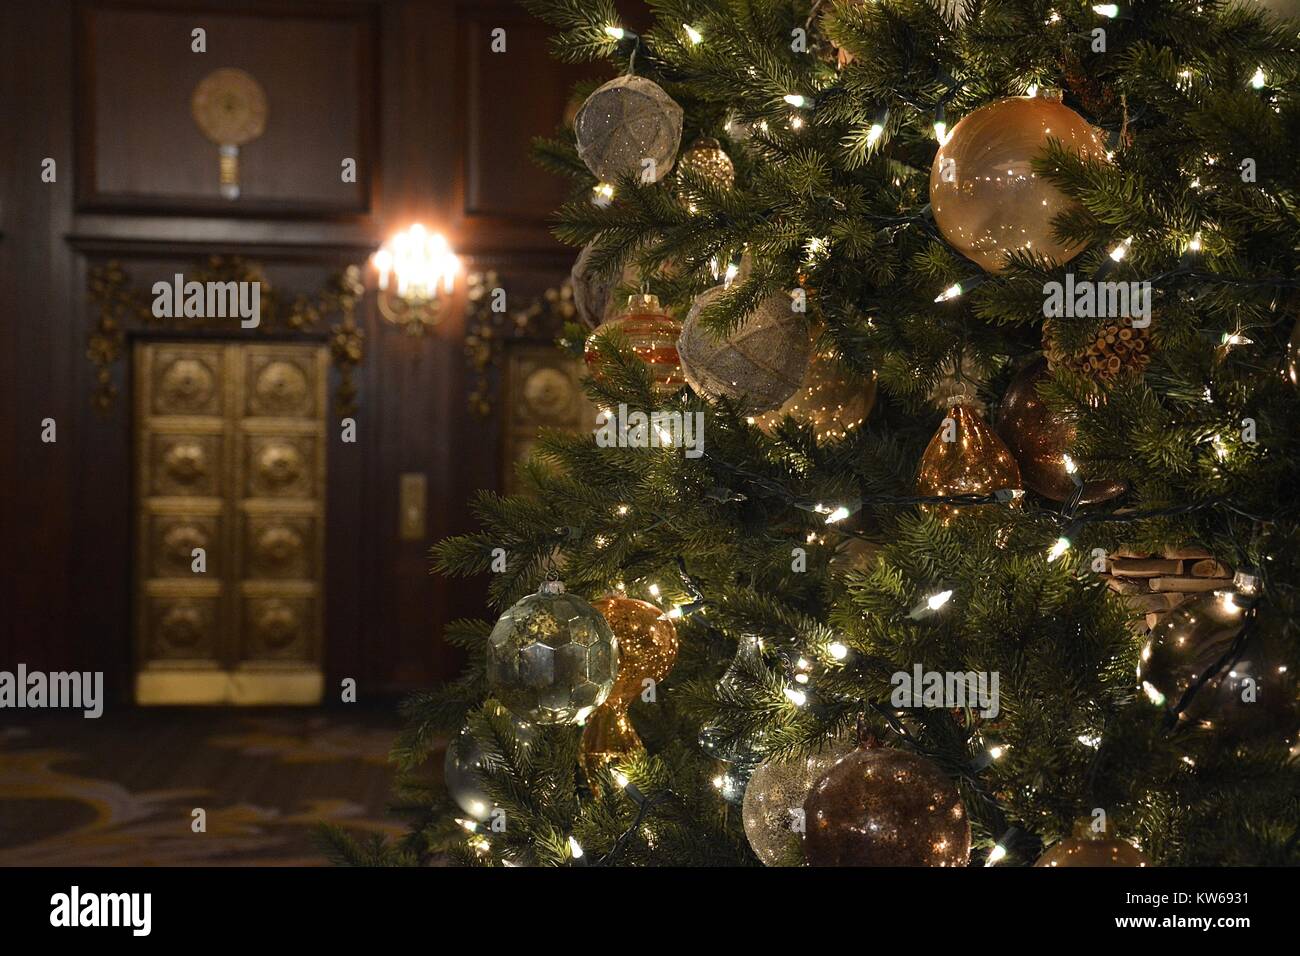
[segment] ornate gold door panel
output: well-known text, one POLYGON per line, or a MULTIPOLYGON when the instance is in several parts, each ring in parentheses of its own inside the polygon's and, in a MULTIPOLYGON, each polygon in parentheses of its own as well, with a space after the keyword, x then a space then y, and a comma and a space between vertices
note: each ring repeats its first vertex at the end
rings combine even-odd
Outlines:
POLYGON ((327 349, 310 345, 266 344, 148 343, 135 346, 136 434, 138 543, 136 563, 136 700, 142 704, 314 704, 322 698, 325 435, 327 349))

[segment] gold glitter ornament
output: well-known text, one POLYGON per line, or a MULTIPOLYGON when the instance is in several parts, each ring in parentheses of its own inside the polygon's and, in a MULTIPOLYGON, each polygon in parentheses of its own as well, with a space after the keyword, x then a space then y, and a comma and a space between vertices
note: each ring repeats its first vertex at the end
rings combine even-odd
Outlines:
POLYGON ((592 715, 585 727, 580 746, 580 762, 589 785, 596 780, 599 767, 644 749, 643 745, 631 723, 628 712, 630 706, 645 689, 645 681, 661 682, 669 673, 676 659, 679 644, 674 624, 658 606, 647 602, 622 596, 612 596, 593 601, 593 607, 602 614, 617 639, 619 650, 618 675, 606 700, 592 715))
POLYGON ((833 765, 812 787, 804 803, 807 831, 804 841, 805 859, 813 866, 966 866, 969 862, 971 827, 958 791, 946 775, 931 761, 910 752, 867 744, 855 750, 833 765))
POLYGON ((677 349, 686 380, 696 393, 711 401, 726 398, 738 403, 745 412, 752 415, 776 409, 799 389, 811 357, 812 347, 811 338, 801 318, 792 308, 793 302, 784 295, 774 295, 763 301, 745 321, 724 338, 718 338, 702 327, 699 315, 727 290, 720 285, 697 297, 684 324, 677 349))
MULTIPOLYGON (((1020 472, 1009 450, 973 407, 961 402, 952 406, 922 455, 916 481, 916 495, 923 496, 985 495, 1000 490, 1021 488, 1020 472)), ((945 524, 950 523, 961 510, 951 505, 939 505, 936 512, 945 524)))
POLYGON ((818 442, 841 440, 863 424, 874 406, 877 388, 875 373, 864 379, 841 364, 832 352, 823 351, 813 355, 798 389, 780 408, 755 417, 753 423, 769 435, 786 416, 812 426, 818 442))
POLYGON ((1147 857, 1133 845, 1121 840, 1106 837, 1104 832, 1095 832, 1089 819, 1082 818, 1075 823, 1073 836, 1061 840, 1045 852, 1034 865, 1038 867, 1148 867, 1152 865, 1147 857))
POLYGON ((621 176, 632 176, 642 181, 657 182, 669 174, 676 159, 682 133, 683 110, 652 80, 626 74, 602 85, 586 99, 575 120, 575 132, 579 156, 592 173, 603 183, 614 184, 621 176))
POLYGON ((960 252, 994 274, 1005 268, 1005 254, 1023 249, 1064 264, 1084 250, 1086 243, 1063 244, 1054 238, 1052 220, 1060 214, 1078 209, 1079 205, 1033 169, 1032 161, 1040 156, 1051 137, 1082 157, 1105 161, 1107 150, 1097 130, 1057 99, 1045 96, 1004 98, 982 107, 962 118, 935 156, 930 179, 930 198, 935 222, 945 239, 960 252))
MULTIPOLYGON (((1025 487, 1053 501, 1064 502, 1070 499, 1076 490, 1065 455, 1077 436, 1072 422, 1051 411, 1037 393, 1038 383, 1048 375, 1046 360, 1040 357, 1019 372, 1009 385, 1000 406, 998 432, 1018 463, 1025 487)), ((1107 501, 1122 495, 1128 487, 1122 479, 1099 479, 1085 482, 1080 503, 1086 505, 1107 501)))
POLYGON ((734 187, 736 177, 734 163, 715 138, 708 137, 700 137, 682 155, 677 166, 678 175, 689 173, 721 190, 728 190, 734 187))
POLYGON ((501 616, 488 637, 486 652, 486 673, 489 692, 519 719, 544 724, 580 724, 608 697, 618 671, 618 643, 603 616, 584 599, 565 592, 561 581, 545 581, 538 592, 521 599, 501 616))
POLYGON ((855 742, 851 739, 831 741, 822 751, 802 756, 763 761, 753 773, 745 790, 742 809, 745 833, 756 856, 767 866, 804 866, 803 840, 806 829, 803 805, 812 785, 842 758, 854 750, 855 742))

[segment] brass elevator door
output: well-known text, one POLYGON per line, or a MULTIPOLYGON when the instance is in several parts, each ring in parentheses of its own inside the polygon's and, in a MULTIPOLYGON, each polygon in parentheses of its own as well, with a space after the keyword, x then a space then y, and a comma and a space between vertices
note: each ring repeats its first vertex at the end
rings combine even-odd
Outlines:
POLYGON ((138 342, 134 350, 137 533, 135 615, 136 699, 139 704, 316 704, 323 694, 323 579, 327 349, 314 345, 258 343, 138 342))

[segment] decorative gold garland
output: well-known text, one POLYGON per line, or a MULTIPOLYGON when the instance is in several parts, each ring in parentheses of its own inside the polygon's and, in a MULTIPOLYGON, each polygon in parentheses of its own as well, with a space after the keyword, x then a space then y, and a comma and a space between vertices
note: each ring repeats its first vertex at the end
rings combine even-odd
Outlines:
MULTIPOLYGON (((209 256, 193 274, 193 279, 202 282, 255 281, 261 284, 260 332, 284 331, 303 332, 319 328, 325 316, 337 313, 341 319, 327 330, 331 359, 341 378, 335 397, 335 413, 342 418, 356 413, 357 389, 353 373, 364 358, 364 331, 356 324, 356 305, 364 293, 360 267, 352 265, 332 275, 317 296, 296 295, 286 313, 281 295, 269 284, 261 264, 238 256, 209 256)), ((112 261, 89 270, 88 296, 100 315, 88 338, 87 358, 97 367, 93 406, 102 413, 111 408, 118 391, 112 380, 112 367, 123 357, 127 327, 133 323, 153 328, 189 331, 213 327, 210 319, 185 317, 159 319, 153 315, 147 295, 135 286, 120 262, 112 261)))
POLYGON ((507 341, 526 337, 560 337, 566 323, 577 322, 571 283, 567 280, 557 287, 549 288, 522 309, 494 311, 494 291, 500 287, 498 273, 490 271, 470 273, 468 277, 466 328, 464 351, 473 373, 473 386, 467 398, 470 412, 485 418, 492 413, 491 372, 500 365, 502 349, 507 341))

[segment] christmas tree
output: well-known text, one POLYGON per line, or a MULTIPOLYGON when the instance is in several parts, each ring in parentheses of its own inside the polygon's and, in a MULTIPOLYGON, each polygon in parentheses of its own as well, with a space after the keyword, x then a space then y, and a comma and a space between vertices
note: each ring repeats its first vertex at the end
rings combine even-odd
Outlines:
POLYGON ((438 573, 487 576, 500 621, 461 621, 447 635, 470 659, 461 680, 410 700, 397 755, 408 771, 409 837, 394 846, 338 846, 343 859, 507 865, 1178 865, 1300 864, 1296 595, 1300 470, 1297 307, 1300 303, 1300 28, 1254 5, 1200 0, 968 0, 954 9, 932 0, 651 0, 652 28, 634 33, 609 0, 525 0, 555 30, 554 51, 564 61, 609 60, 620 78, 588 89, 573 129, 536 147, 541 165, 575 180, 555 233, 582 252, 573 277, 583 319, 560 345, 587 357, 589 394, 602 413, 589 434, 547 433, 525 471, 529 494, 477 498, 480 533, 444 541, 433 552, 438 573), (423 774, 449 734, 446 789, 423 774))

